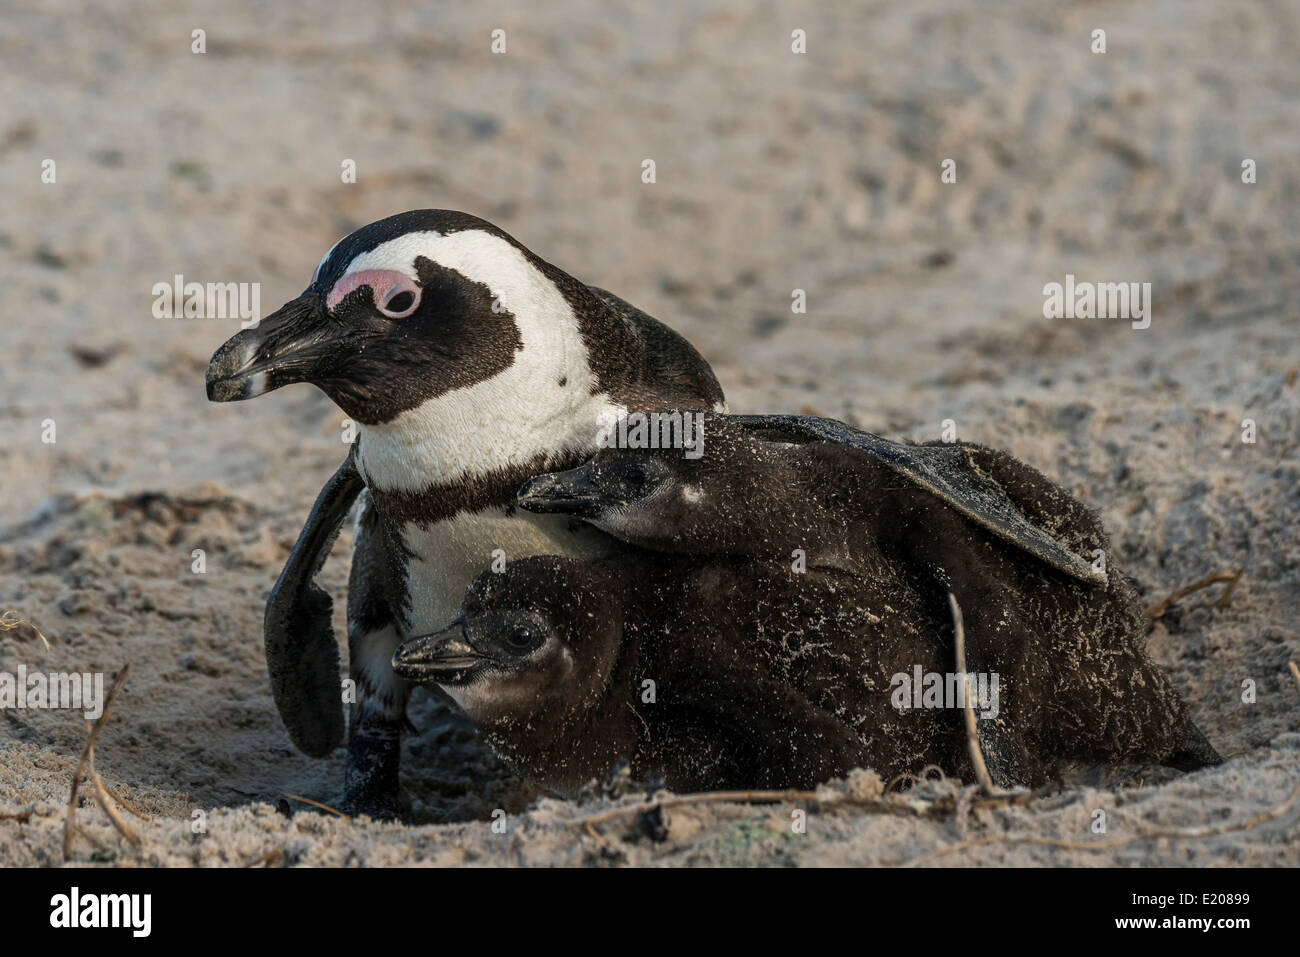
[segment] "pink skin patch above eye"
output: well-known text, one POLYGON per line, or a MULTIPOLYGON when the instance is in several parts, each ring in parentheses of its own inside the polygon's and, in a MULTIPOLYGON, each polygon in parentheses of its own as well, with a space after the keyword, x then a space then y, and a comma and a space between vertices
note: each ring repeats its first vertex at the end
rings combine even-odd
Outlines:
POLYGON ((350 273, 340 278, 327 294, 326 301, 327 308, 332 311, 346 295, 361 286, 371 286, 373 300, 376 305, 384 303, 390 292, 399 288, 411 291, 417 303, 420 296, 420 287, 410 278, 397 270, 369 269, 350 273))

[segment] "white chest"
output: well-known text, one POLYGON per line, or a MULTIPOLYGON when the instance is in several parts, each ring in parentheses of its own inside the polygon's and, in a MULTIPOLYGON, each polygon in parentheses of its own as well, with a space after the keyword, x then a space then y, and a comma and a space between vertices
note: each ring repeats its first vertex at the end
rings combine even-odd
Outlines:
POLYGON ((458 617, 460 605, 468 583, 503 555, 506 563, 533 555, 552 554, 592 560, 607 554, 617 545, 612 539, 587 525, 575 525, 568 516, 534 514, 518 511, 508 517, 502 507, 476 513, 463 513, 425 529, 409 523, 400 531, 407 549, 413 554, 408 558, 409 634, 414 636, 440 629, 458 617))

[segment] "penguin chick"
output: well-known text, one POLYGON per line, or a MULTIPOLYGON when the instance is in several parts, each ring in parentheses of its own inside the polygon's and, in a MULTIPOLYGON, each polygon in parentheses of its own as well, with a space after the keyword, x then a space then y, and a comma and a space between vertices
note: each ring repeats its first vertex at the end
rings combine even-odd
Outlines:
POLYGON ((946 595, 953 592, 965 614, 968 671, 999 676, 1001 701, 996 716, 980 722, 980 738, 990 770, 1001 785, 1039 785, 1072 763, 1124 764, 1141 760, 1187 770, 1222 761, 1194 723, 1167 675, 1147 657, 1136 591, 1112 561, 1102 581, 1086 582, 1041 559, 1036 543, 1027 548, 971 518, 969 510, 1012 506, 1022 523, 1046 533, 1068 553, 1111 555, 1106 533, 1092 511, 1030 467, 1005 453, 973 445, 903 447, 828 420, 790 418, 707 415, 704 420, 706 454, 693 460, 674 449, 604 449, 579 469, 535 478, 520 490, 519 503, 528 510, 572 513, 627 543, 671 553, 784 560, 793 553, 806 555, 807 566, 836 568, 863 579, 897 582, 915 597, 917 632, 952 637, 946 595), (943 466, 961 488, 978 490, 956 505, 897 466, 931 451, 948 457, 943 466))
POLYGON ((406 641, 393 656, 393 669, 409 681, 438 684, 471 717, 494 748, 525 777, 569 795, 625 757, 638 777, 659 775, 672 790, 809 787, 863 765, 887 775, 919 771, 938 753, 951 762, 961 741, 950 715, 896 709, 890 704, 892 677, 915 662, 937 669, 943 652, 936 641, 911 629, 917 610, 889 607, 887 589, 834 572, 793 574, 787 565, 748 560, 674 559, 633 551, 592 562, 554 556, 535 556, 511 562, 503 573, 483 572, 467 590, 460 619, 440 632, 406 641))

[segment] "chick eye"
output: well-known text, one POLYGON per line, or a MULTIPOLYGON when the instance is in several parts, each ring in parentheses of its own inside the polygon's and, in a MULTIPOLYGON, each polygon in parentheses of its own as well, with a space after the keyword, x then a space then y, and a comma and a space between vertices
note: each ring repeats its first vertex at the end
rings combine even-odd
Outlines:
POLYGON ((633 486, 639 487, 643 485, 647 478, 645 471, 642 467, 636 465, 632 465, 625 468, 623 475, 624 481, 633 486))
POLYGON ((388 292, 377 307, 382 314, 391 318, 401 318, 411 314, 419 303, 418 289, 399 287, 388 292))
POLYGON ((528 646, 532 641, 533 636, 531 631, 525 627, 521 626, 514 629, 509 637, 509 643, 516 648, 523 648, 528 646))

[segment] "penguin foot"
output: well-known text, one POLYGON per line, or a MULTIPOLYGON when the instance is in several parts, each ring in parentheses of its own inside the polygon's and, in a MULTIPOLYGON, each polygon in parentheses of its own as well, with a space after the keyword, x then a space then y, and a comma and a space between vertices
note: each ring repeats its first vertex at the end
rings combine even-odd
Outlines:
POLYGON ((376 821, 388 822, 398 820, 402 815, 402 805, 397 792, 385 793, 371 793, 362 788, 346 791, 332 806, 352 818, 367 816, 376 821))
POLYGON ((336 808, 351 816, 367 815, 376 820, 394 820, 400 816, 399 785, 400 743, 401 720, 370 713, 363 716, 350 730, 343 796, 336 808))

